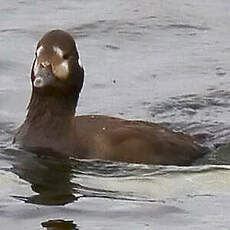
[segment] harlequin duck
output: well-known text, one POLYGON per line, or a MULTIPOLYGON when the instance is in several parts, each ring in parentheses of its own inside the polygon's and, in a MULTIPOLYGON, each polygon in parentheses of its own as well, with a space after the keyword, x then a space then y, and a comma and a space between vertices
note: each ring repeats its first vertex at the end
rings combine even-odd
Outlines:
POLYGON ((32 90, 32 94, 28 108, 28 112, 25 120, 19 129, 15 137, 15 142, 28 149, 39 150, 46 149, 54 153, 81 158, 87 158, 140 163, 158 164, 167 165, 165 164, 185 165, 189 164, 194 160, 204 154, 203 149, 195 142, 193 138, 182 133, 172 131, 157 124, 143 121, 131 121, 108 116, 98 115, 93 115, 75 116, 75 111, 84 79, 84 70, 81 64, 78 51, 74 40, 69 33, 61 30, 54 30, 45 34, 38 43, 35 54, 35 59, 33 63, 31 72, 32 90))

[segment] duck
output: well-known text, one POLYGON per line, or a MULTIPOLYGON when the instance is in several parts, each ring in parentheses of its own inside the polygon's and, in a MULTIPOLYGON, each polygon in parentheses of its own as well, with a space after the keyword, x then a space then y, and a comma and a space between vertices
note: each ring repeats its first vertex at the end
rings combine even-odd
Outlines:
POLYGON ((81 63, 79 53, 74 38, 67 32, 59 29, 47 32, 39 41, 36 48, 35 55, 31 70, 31 74, 32 92, 29 104, 27 108, 27 114, 23 123, 19 128, 14 138, 14 143, 16 143, 21 147, 33 151, 48 151, 66 157, 75 157, 78 159, 96 159, 122 162, 161 165, 188 165, 205 154, 202 146, 198 144, 195 138, 184 133, 171 130, 159 124, 146 121, 136 120, 129 120, 103 115, 75 115, 75 112, 80 94, 84 81, 84 69, 81 63))

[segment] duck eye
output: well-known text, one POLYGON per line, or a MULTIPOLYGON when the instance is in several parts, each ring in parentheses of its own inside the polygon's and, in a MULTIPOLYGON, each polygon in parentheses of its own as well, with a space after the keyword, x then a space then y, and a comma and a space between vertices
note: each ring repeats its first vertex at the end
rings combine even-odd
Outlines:
POLYGON ((69 55, 68 54, 64 54, 63 56, 63 60, 64 58, 65 60, 69 58, 69 55))

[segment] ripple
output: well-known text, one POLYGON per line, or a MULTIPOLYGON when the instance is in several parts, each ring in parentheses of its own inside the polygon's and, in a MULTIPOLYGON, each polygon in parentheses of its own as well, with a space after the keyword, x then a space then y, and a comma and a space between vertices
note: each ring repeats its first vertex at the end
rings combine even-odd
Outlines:
POLYGON ((105 45, 106 48, 113 50, 117 50, 121 49, 117 46, 109 44, 105 45))
POLYGON ((132 36, 132 38, 142 35, 143 31, 143 28, 141 28, 139 23, 129 21, 113 20, 98 20, 97 22, 91 23, 83 24, 79 26, 71 28, 69 28, 69 30, 73 36, 79 38, 83 38, 92 36, 97 37, 104 36, 104 34, 112 34, 113 36, 122 35, 127 36, 127 38, 131 38, 129 37, 132 36))
POLYGON ((206 31, 211 29, 209 27, 201 26, 186 24, 170 24, 166 27, 168 28, 177 29, 190 29, 195 30, 206 31))
POLYGON ((208 108, 215 107, 226 108, 230 107, 230 91, 218 90, 216 90, 209 93, 206 95, 201 95, 191 94, 174 97, 171 97, 170 99, 165 102, 158 104, 157 105, 150 108, 150 109, 155 116, 166 112, 168 113, 171 111, 181 111, 181 113, 184 113, 189 115, 193 115, 197 113, 199 111, 208 108))

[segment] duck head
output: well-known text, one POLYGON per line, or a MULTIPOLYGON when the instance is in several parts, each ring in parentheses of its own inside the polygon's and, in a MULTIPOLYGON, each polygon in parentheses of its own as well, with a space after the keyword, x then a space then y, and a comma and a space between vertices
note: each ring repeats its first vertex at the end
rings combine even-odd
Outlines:
POLYGON ((35 53, 35 58, 32 66, 31 75, 31 79, 34 92, 35 90, 38 94, 53 95, 71 93, 73 92, 78 93, 80 92, 83 84, 84 78, 84 71, 82 66, 77 48, 74 40, 70 34, 64 31, 60 30, 52 30, 44 35, 40 40, 37 45, 35 53))

